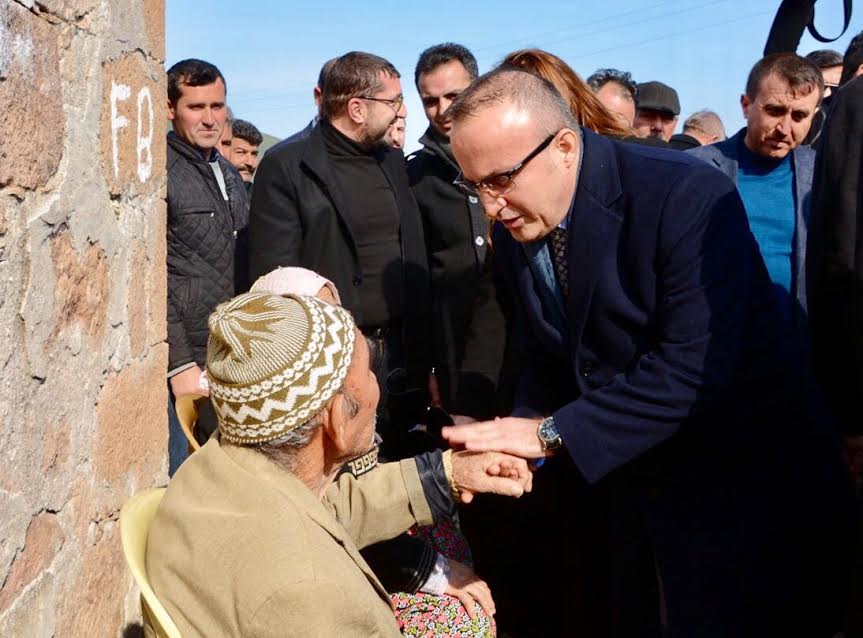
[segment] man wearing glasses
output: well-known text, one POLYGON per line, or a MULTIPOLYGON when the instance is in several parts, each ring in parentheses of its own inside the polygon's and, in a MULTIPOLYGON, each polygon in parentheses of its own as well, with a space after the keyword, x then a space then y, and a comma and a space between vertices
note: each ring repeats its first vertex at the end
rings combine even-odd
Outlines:
POLYGON ((506 531, 524 538, 522 555, 532 561, 534 582, 542 583, 544 635, 573 635, 584 610, 593 616, 583 635, 655 636, 660 616, 667 636, 831 636, 841 624, 850 522, 849 492, 834 431, 813 397, 811 381, 795 350, 789 324, 781 319, 767 274, 734 184, 717 170, 678 153, 620 144, 579 128, 565 101, 545 81, 520 71, 501 69, 480 78, 450 106, 452 148, 463 172, 456 183, 480 197, 488 216, 496 221, 494 247, 512 291, 525 352, 513 417, 443 429, 446 438, 471 450, 494 449, 545 461, 535 475, 534 490, 545 505, 527 524, 506 531), (636 584, 655 597, 653 609, 633 606, 644 596, 616 597, 636 584), (647 556, 633 543, 646 538, 647 556))
POLYGON ((368 53, 352 52, 339 57, 328 70, 321 97, 320 124, 305 138, 280 144, 267 154, 257 170, 250 215, 250 267, 252 280, 280 266, 301 266, 319 273, 336 284, 344 306, 351 311, 363 333, 373 341, 381 354, 382 366, 377 369, 383 394, 378 429, 384 438, 383 454, 398 457, 405 424, 415 424, 426 405, 430 361, 428 268, 419 213, 408 184, 402 152, 387 145, 387 131, 396 120, 407 116, 398 72, 389 61, 368 53), (386 379, 398 379, 397 389, 386 379), (399 397, 386 396, 389 389, 399 397))

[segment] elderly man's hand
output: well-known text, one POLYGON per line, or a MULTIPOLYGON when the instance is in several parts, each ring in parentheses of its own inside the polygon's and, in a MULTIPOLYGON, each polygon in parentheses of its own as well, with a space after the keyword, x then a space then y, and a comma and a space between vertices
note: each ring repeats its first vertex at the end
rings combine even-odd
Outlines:
POLYGON ((507 417, 479 423, 442 428, 442 436, 454 447, 477 451, 496 451, 503 452, 527 459, 540 458, 551 455, 543 447, 537 432, 541 420, 513 417, 507 417))
POLYGON ((489 587, 486 582, 479 578, 470 567, 451 559, 447 559, 450 569, 448 584, 443 592, 460 600, 471 619, 476 619, 476 603, 490 616, 494 615, 496 611, 495 605, 489 587))
POLYGON ((464 451, 453 453, 452 458, 453 479, 463 503, 470 503, 476 493, 492 493, 515 497, 519 497, 532 490, 532 472, 524 459, 496 452, 473 452, 464 451))

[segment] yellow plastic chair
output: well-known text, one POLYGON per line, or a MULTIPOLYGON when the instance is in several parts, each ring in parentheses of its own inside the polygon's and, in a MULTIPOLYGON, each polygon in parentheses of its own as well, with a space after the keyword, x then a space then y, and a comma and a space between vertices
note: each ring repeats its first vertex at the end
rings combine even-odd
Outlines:
POLYGON ((196 402, 206 397, 195 395, 185 395, 176 399, 175 404, 175 408, 177 416, 188 442, 190 454, 201 447, 197 441, 194 434, 194 430, 198 415, 198 406, 196 402))
POLYGON ((159 504, 165 492, 165 488, 154 488, 141 491, 132 496, 123 506, 120 513, 120 527, 122 546, 125 559, 141 592, 141 603, 145 638, 180 638, 179 631, 151 588, 146 571, 146 552, 149 529, 159 504))

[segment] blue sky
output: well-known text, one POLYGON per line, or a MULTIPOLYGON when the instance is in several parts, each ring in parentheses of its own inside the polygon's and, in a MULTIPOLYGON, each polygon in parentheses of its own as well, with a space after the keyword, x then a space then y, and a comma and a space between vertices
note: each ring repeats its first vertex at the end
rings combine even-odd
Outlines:
MULTIPOLYGON (((720 114, 730 135, 743 124, 738 101, 749 69, 760 56, 779 0, 611 0, 546 1, 474 0, 467 2, 404 2, 371 0, 366 2, 287 0, 211 0, 205 4, 183 0, 167 0, 167 66, 186 57, 198 57, 216 64, 227 78, 229 103, 237 117, 251 121, 263 131, 282 138, 304 127, 314 114, 311 92, 322 62, 351 50, 363 50, 386 57, 401 71, 408 110, 407 150, 413 150, 427 125, 413 82, 413 70, 419 53, 428 46, 449 40, 463 44, 475 53, 483 73, 514 49, 536 46, 561 56, 584 78, 601 66, 629 70, 637 81, 660 80, 678 89, 683 116, 708 106, 720 114)), ((816 26, 827 36, 836 36, 842 25, 842 0, 819 0, 816 6, 816 26)), ((863 29, 863 7, 858 7, 848 32, 838 42, 824 46, 806 34, 801 41, 800 54, 827 46, 843 52, 854 33, 863 29)))

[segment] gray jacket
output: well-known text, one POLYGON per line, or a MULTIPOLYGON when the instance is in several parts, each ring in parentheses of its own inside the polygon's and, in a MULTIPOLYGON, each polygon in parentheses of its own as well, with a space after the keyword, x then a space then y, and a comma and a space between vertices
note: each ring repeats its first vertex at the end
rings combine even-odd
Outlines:
MULTIPOLYGON (((811 193, 814 171, 815 153, 810 147, 798 146, 792 153, 792 169, 794 176, 796 212, 794 244, 793 249, 794 260, 793 269, 792 294, 796 301, 793 318, 796 327, 803 335, 807 335, 806 264, 806 246, 811 204, 811 193)), ((730 178, 737 184, 738 158, 738 147, 747 133, 745 127, 732 137, 722 142, 707 146, 703 146, 684 151, 716 167, 730 178)))

